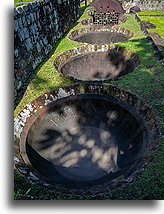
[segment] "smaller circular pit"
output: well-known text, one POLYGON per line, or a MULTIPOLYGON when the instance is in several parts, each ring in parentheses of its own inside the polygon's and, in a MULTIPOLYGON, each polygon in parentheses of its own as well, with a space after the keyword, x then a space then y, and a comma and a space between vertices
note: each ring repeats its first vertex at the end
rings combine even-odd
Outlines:
POLYGON ((74 31, 71 33, 69 38, 77 42, 92 44, 103 44, 116 43, 125 41, 129 39, 133 36, 133 33, 130 31, 124 28, 114 27, 95 27, 92 27, 88 28, 82 29, 78 31, 74 31))

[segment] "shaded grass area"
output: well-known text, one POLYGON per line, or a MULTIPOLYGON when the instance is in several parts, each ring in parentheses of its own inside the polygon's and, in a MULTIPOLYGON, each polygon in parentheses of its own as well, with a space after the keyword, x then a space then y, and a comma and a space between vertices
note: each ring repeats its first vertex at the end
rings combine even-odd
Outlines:
MULTIPOLYGON (((159 35, 164 37, 164 17, 160 17, 144 16, 140 16, 140 19, 143 21, 148 21, 155 25, 157 27, 154 29, 147 29, 149 33, 150 32, 155 32, 159 34, 159 35)), ((139 13, 137 14, 142 15, 146 15, 146 13, 146 12, 150 15, 164 15, 164 11, 159 11, 157 12, 159 13, 155 14, 156 11, 147 11, 146 10, 145 14, 139 13), (148 12, 152 12, 152 14, 150 13, 148 12)))
MULTIPOLYGON (((127 21, 119 26, 128 28, 134 32, 134 36, 128 40, 118 44, 125 47, 138 54, 140 58, 140 63, 135 71, 116 81, 110 81, 109 84, 118 86, 138 95, 146 102, 150 104, 161 118, 162 121, 162 108, 161 104, 163 84, 162 81, 162 66, 155 57, 151 43, 147 39, 141 31, 139 26, 133 15, 127 15, 127 21)), ((53 49, 51 53, 47 58, 34 72, 26 86, 27 88, 22 99, 15 110, 14 114, 17 115, 23 108, 27 104, 44 92, 49 91, 55 88, 73 82, 68 78, 63 79, 63 78, 55 69, 53 65, 54 59, 63 52, 78 46, 84 45, 68 39, 69 32, 64 38, 59 41, 53 49)), ((94 199, 102 199, 106 200, 111 199, 129 199, 133 200, 138 199, 163 199, 163 174, 162 176, 163 164, 162 145, 159 145, 158 151, 152 153, 151 161, 141 175, 138 176, 134 182, 125 187, 120 188, 104 196, 100 196, 94 199)), ((65 196, 50 191, 38 186, 36 186, 26 181, 24 177, 16 172, 15 173, 14 198, 16 200, 22 199, 39 200, 67 200, 78 199, 71 196, 65 196)), ((80 29, 87 26, 80 25, 80 20, 87 18, 87 14, 85 12, 70 30, 80 29)), ((81 199, 90 199, 92 198, 86 197, 81 199)), ((81 13, 85 7, 81 8, 81 13)))

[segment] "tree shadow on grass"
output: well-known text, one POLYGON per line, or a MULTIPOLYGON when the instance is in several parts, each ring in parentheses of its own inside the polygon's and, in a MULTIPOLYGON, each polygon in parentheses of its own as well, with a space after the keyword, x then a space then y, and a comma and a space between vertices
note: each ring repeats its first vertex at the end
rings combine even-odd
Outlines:
POLYGON ((155 103, 159 103, 163 96, 162 93, 163 88, 162 67, 156 56, 155 51, 152 46, 152 44, 149 39, 150 38, 144 38, 140 39, 132 39, 128 41, 124 42, 125 46, 126 46, 131 43, 131 46, 139 57, 139 64, 135 72, 133 72, 126 76, 122 79, 117 82, 114 82, 114 84, 122 87, 128 90, 133 93, 138 94, 140 97, 151 105, 155 105, 155 103))

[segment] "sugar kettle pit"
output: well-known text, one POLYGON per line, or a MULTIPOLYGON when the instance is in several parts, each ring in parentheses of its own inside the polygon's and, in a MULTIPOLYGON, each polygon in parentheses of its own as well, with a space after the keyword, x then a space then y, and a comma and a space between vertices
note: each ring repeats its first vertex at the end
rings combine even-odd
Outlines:
POLYGON ((84 28, 80 30, 76 30, 71 32, 69 38, 74 41, 82 43, 95 44, 103 44, 116 43, 125 41, 129 39, 133 36, 133 32, 125 28, 115 27, 90 27, 84 28))
POLYGON ((62 73, 64 76, 72 78, 77 80, 84 81, 107 81, 113 79, 117 79, 122 77, 134 71, 139 63, 139 59, 138 55, 134 53, 127 49, 117 46, 104 45, 100 46, 96 45, 89 45, 87 46, 79 47, 75 49, 68 50, 57 57, 54 61, 54 65, 58 72, 62 73))
POLYGON ((86 194, 89 189, 91 195, 96 195, 110 190, 125 176, 130 176, 141 163, 149 146, 155 139, 154 131, 158 132, 158 127, 155 118, 152 124, 149 123, 153 116, 150 108, 135 96, 123 90, 108 85, 84 83, 86 84, 76 84, 57 89, 48 93, 43 94, 25 108, 22 112, 26 112, 30 109, 30 114, 23 117, 21 113, 15 119, 15 148, 17 148, 15 152, 15 164, 18 170, 30 180, 38 184, 62 193, 77 195, 86 194), (21 124, 24 124, 24 128, 20 130, 21 124))

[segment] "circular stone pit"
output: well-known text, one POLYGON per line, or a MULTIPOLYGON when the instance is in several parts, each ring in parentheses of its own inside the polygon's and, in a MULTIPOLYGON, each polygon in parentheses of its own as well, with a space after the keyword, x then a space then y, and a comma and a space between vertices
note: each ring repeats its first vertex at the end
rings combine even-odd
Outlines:
POLYGON ((138 98, 132 94, 118 88, 103 84, 87 84, 76 84, 57 89, 48 93, 43 94, 25 108, 15 119, 15 165, 19 172, 26 176, 30 180, 35 183, 64 194, 81 195, 88 195, 92 196, 107 192, 120 185, 119 181, 121 180, 122 184, 126 183, 126 178, 131 179, 137 168, 141 169, 141 164, 148 149, 152 142, 155 143, 159 130, 156 121, 155 116, 149 107, 138 98))
POLYGON ((69 37, 71 40, 82 43, 95 44, 103 44, 116 43, 125 41, 129 39, 133 36, 133 32, 125 28, 115 27, 87 27, 89 28, 84 28, 80 30, 78 30, 72 31, 69 37))
POLYGON ((55 59, 54 64, 58 72, 61 72, 64 76, 73 78, 77 80, 88 81, 107 81, 112 79, 116 79, 120 78, 125 75, 134 71, 139 61, 137 55, 126 49, 118 46, 111 47, 106 45, 107 46, 95 46, 97 45, 91 46, 87 46, 81 47, 67 51, 62 54, 55 59))

